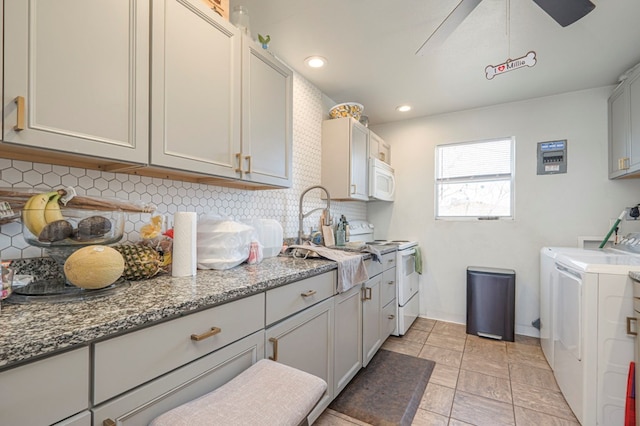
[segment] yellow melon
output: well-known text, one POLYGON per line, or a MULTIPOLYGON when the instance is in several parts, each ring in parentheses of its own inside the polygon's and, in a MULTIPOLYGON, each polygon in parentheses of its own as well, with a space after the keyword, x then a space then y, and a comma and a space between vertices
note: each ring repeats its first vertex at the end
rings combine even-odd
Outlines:
POLYGON ((120 278, 124 271, 125 263, 121 254, 116 250, 110 247, 101 245, 92 245, 81 248, 70 255, 67 259, 64 265, 64 272, 67 279, 72 284, 85 289, 96 289, 103 288, 112 284, 120 278))

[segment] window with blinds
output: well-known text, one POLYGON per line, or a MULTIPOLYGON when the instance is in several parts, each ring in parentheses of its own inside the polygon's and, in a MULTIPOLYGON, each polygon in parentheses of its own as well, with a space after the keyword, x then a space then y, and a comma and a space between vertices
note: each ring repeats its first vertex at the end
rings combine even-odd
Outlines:
POLYGON ((455 218, 496 219, 513 217, 514 195, 514 138, 502 138, 489 140, 441 145, 436 146, 435 167, 436 219, 455 218))

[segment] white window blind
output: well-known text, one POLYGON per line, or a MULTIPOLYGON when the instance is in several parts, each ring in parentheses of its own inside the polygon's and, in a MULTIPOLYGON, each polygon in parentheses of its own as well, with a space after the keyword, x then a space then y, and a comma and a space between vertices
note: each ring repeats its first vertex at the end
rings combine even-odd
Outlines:
POLYGON ((513 216, 513 180, 514 148, 513 137, 491 140, 442 145, 436 146, 436 218, 508 218, 513 216))

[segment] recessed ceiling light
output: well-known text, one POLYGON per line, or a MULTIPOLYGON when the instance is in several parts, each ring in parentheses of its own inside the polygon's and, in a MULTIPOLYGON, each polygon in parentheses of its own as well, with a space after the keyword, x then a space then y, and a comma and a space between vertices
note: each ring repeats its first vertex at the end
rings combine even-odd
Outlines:
POLYGON ((402 112, 406 112, 411 110, 411 106, 407 105, 401 105, 396 108, 397 111, 402 112))
POLYGON ((312 56, 305 59, 305 63, 310 67, 313 68, 319 68, 324 66, 327 62, 327 61, 324 57, 318 56, 312 56))

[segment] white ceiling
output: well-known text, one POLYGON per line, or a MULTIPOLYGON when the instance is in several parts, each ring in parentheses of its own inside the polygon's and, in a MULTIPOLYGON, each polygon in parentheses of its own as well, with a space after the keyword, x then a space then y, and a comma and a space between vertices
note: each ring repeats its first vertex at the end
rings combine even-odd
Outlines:
POLYGON ((484 0, 441 45, 423 55, 414 54, 460 0, 231 0, 231 7, 241 4, 249 10, 252 36, 257 39, 257 33, 271 36, 270 50, 337 103, 350 101, 362 103, 371 124, 375 124, 484 106, 615 84, 622 73, 640 61, 640 0, 592 0, 597 6, 591 13, 564 29, 531 0, 484 0), (485 75, 486 65, 496 65, 525 55, 530 51, 536 51, 536 66, 513 70, 488 80, 485 75), (324 69, 311 69, 304 65, 304 58, 319 54, 329 60, 324 69), (414 108, 408 113, 399 113, 394 109, 400 104, 410 104, 414 108))

